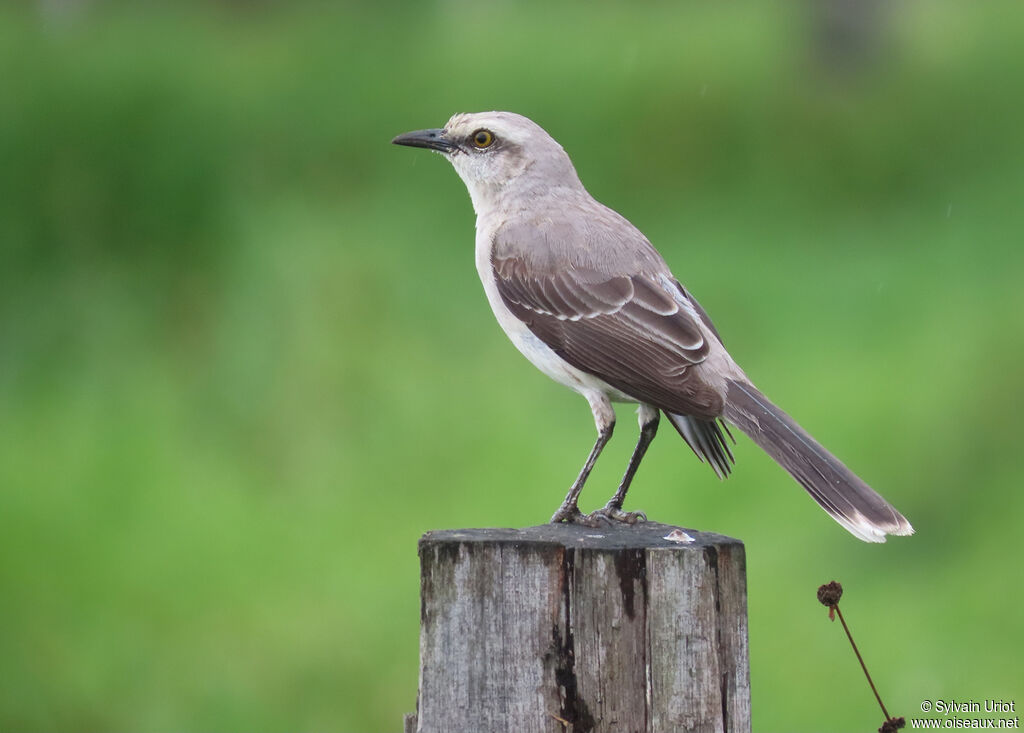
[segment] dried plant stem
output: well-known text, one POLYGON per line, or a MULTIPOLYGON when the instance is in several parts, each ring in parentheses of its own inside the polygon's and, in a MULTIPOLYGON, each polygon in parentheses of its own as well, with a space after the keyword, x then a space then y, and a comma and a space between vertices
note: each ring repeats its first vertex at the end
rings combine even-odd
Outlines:
POLYGON ((886 709, 869 673, 865 663, 856 645, 838 604, 831 606, 838 615, 843 627, 870 686, 886 719, 890 721, 891 717, 886 709))

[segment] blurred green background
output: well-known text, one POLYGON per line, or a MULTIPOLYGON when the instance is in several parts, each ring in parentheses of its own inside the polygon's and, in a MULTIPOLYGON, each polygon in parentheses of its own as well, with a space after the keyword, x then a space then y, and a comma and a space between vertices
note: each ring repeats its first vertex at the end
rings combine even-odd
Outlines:
MULTIPOLYGON (((0 729, 24 731, 394 731, 416 704, 419 534, 433 528, 537 525, 556 508, 594 440, 586 402, 543 377, 514 351, 494 322, 473 268, 473 212, 461 181, 438 156, 388 145, 397 132, 442 125, 452 112, 510 108, 536 119, 566 147, 590 191, 641 227, 715 319, 727 345, 759 386, 899 507, 919 534, 871 547, 849 537, 744 437, 734 477, 722 484, 664 427, 629 497, 654 519, 741 537, 747 544, 754 728, 758 731, 871 731, 882 719, 840 629, 815 600, 816 586, 836 577, 848 589, 842 605, 891 712, 914 716, 922 699, 1024 699, 1020 521, 1024 513, 1020 417, 1024 347, 1024 100, 1024 7, 1017 3, 555 3, 525 2, 116 4, 53 0, 0 7, 0 703, 0 729)), ((632 409, 621 408, 619 430, 582 497, 588 510, 611 494, 636 439, 632 409)))

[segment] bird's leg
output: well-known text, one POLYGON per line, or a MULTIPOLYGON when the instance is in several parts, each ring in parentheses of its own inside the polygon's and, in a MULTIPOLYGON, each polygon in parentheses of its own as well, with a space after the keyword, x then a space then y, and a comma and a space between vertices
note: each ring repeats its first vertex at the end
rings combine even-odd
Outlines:
POLYGON ((596 521, 601 517, 624 522, 631 524, 641 520, 646 521, 646 515, 642 512, 625 512, 621 510, 627 492, 640 463, 657 432, 660 419, 660 412, 654 407, 641 403, 638 413, 639 415, 640 433, 639 439, 618 489, 603 509, 598 510, 587 516, 587 520, 596 521))
POLYGON ((584 515, 580 512, 577 502, 584 485, 598 457, 612 435, 615 423, 615 413, 610 403, 604 395, 596 394, 587 398, 592 410, 598 432, 598 437, 585 463, 562 504, 550 520, 553 523, 567 522, 572 523, 593 523, 586 521, 589 515, 584 515))

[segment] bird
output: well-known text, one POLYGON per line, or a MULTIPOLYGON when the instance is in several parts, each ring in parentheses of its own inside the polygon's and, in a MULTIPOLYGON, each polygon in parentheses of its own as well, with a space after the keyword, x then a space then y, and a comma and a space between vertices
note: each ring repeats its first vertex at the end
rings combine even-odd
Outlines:
POLYGON ((647 520, 643 512, 623 511, 626 494, 664 414, 693 452, 723 480, 736 462, 730 443, 736 444, 728 425, 736 426, 785 469, 836 522, 865 542, 884 542, 887 535, 909 535, 915 531, 907 519, 760 391, 731 357, 710 317, 646 237, 622 215, 595 200, 584 187, 565 149, 537 123, 515 112, 491 111, 454 114, 443 127, 413 131, 395 136, 393 144, 435 151, 448 159, 467 188, 476 214, 475 261, 482 286, 498 323, 519 351, 544 374, 580 394, 589 403, 598 435, 586 461, 551 521, 596 526, 647 520), (578 507, 579 494, 615 427, 614 403, 637 403, 639 438, 618 488, 604 507, 586 515, 578 507))

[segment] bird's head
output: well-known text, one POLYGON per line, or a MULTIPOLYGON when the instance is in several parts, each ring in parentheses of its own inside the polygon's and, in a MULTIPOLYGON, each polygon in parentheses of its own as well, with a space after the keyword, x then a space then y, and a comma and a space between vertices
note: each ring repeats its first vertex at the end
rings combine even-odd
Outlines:
POLYGON ((511 204, 515 199, 546 194, 553 189, 581 187, 573 165, 562 147, 541 127, 524 116, 508 112, 493 111, 473 114, 457 114, 450 118, 444 128, 420 130, 399 135, 392 140, 394 144, 435 150, 449 159, 468 188, 478 215, 492 205, 511 204))

